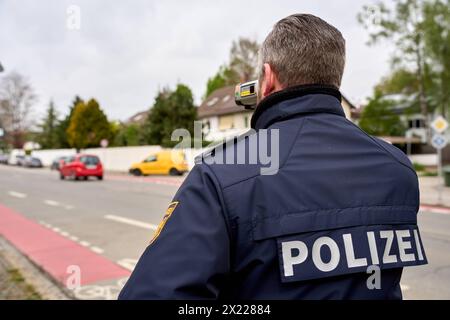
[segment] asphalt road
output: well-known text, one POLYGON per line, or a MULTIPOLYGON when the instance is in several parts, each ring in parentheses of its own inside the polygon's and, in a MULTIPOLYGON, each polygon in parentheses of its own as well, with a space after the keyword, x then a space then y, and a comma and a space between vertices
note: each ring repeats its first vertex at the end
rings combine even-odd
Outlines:
MULTIPOLYGON (((88 248, 98 254, 126 268, 131 270, 150 240, 168 205, 183 179, 178 177, 132 177, 124 175, 106 175, 104 181, 60 181, 58 174, 47 169, 28 169, 4 166, 0 166, 0 204, 12 209, 30 219, 88 248)), ((450 299, 450 213, 420 212, 419 219, 422 237, 429 262, 428 266, 414 267, 405 269, 402 281, 403 292, 406 299, 450 299)), ((121 279, 113 283, 107 282, 96 287, 90 287, 82 298, 114 298, 126 279, 121 279)))

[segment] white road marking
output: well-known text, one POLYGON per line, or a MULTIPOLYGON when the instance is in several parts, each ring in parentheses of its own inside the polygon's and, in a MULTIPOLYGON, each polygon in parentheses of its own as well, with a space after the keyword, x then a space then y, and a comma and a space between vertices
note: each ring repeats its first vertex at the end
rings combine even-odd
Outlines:
POLYGON ((90 246, 90 243, 86 241, 80 241, 79 244, 83 246, 88 247, 90 246))
POLYGON ((78 237, 74 236, 70 236, 70 238, 69 236, 70 240, 74 241, 78 241, 79 240, 78 237))
POLYGON ((49 200, 45 200, 44 203, 50 206, 59 206, 59 203, 57 201, 49 200))
POLYGON ((55 232, 59 233, 61 230, 59 228, 55 227, 54 227, 51 229, 55 232))
POLYGON ((98 254, 102 254, 104 251, 104 250, 98 247, 94 246, 90 247, 90 249, 94 252, 98 254))
POLYGON ((117 265, 118 264, 124 268, 130 271, 133 271, 136 265, 138 260, 136 259, 124 258, 126 259, 122 259, 118 261, 117 260, 117 265))
POLYGON ((118 222, 127 224, 143 228, 153 230, 157 230, 158 226, 153 224, 151 224, 136 220, 118 216, 114 215, 105 215, 104 218, 118 222))
POLYGON ((407 285, 405 285, 401 284, 400 287, 401 285, 401 290, 403 291, 407 291, 411 288, 407 285))
POLYGON ((47 227, 47 229, 49 225, 44 221, 40 220, 39 223, 45 227, 47 227))
POLYGON ((7 193, 11 196, 18 198, 26 198, 27 196, 26 194, 14 191, 10 191, 7 193))
POLYGON ((68 232, 62 231, 60 234, 65 237, 69 237, 70 236, 68 232))

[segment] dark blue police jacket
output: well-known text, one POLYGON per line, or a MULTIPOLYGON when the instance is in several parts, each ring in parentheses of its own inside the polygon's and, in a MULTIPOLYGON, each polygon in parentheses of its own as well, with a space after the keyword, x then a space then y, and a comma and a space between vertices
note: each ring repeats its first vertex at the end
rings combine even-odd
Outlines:
POLYGON ((341 98, 339 91, 327 86, 310 85, 290 88, 270 95, 259 104, 252 118, 254 132, 219 147, 204 155, 190 173, 176 194, 153 241, 144 252, 130 278, 120 294, 119 299, 397 299, 402 299, 400 283, 403 268, 427 263, 417 224, 419 201, 418 179, 407 157, 396 147, 370 136, 346 119, 340 102, 341 98))

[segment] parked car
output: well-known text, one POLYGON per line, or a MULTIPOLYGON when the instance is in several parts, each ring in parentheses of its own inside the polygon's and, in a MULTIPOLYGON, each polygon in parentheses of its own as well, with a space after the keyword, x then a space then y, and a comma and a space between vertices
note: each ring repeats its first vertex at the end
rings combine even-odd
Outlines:
POLYGON ((32 168, 42 168, 43 166, 42 162, 39 158, 30 156, 26 156, 28 157, 25 157, 22 165, 25 167, 32 168))
POLYGON ((164 150, 151 155, 145 159, 141 162, 133 164, 129 170, 130 173, 136 176, 155 174, 184 175, 183 174, 188 171, 188 167, 185 155, 183 151, 177 150, 164 150))
POLYGON ((23 150, 21 150, 13 149, 9 154, 8 164, 11 165, 18 165, 18 161, 25 156, 23 150), (18 158, 19 155, 19 160, 18 158))
POLYGON ((15 164, 18 166, 23 166, 25 162, 25 156, 23 155, 16 155, 15 160, 15 164))
POLYGON ((8 164, 9 156, 10 155, 4 154, 0 154, 0 164, 8 164))
POLYGON ((58 170, 59 172, 62 163, 64 163, 64 161, 69 157, 63 156, 62 156, 55 158, 52 162, 52 163, 50 167, 51 170, 58 170))
POLYGON ((97 156, 93 155, 85 154, 77 154, 79 155, 72 156, 65 159, 64 162, 61 162, 60 173, 60 179, 64 180, 67 176, 75 180, 82 179, 87 180, 91 176, 95 177, 102 181, 103 177, 103 168, 102 164, 100 160, 97 156))

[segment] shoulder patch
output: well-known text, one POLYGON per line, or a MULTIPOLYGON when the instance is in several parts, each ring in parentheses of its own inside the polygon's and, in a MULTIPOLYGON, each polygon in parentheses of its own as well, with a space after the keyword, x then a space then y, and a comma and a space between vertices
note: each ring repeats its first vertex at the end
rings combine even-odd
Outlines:
POLYGON ((157 230, 155 231, 154 235, 149 244, 150 245, 157 239, 165 225, 167 221, 170 217, 176 208, 179 203, 178 201, 174 201, 169 204, 168 208, 167 208, 162 220, 158 226, 157 230))

